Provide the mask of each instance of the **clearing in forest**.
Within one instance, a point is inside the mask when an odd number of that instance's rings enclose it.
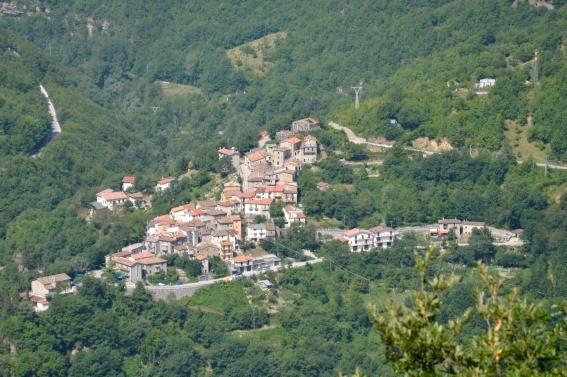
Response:
[[[180,95],[195,94],[201,94],[201,89],[193,86],[167,82],[165,81],[156,81],[161,86],[163,94],[166,96]]]
[[[241,70],[250,71],[257,75],[263,75],[273,63],[269,62],[264,59],[264,54],[275,48],[277,40],[286,39],[287,33],[285,32],[278,32],[267,35],[263,37],[230,49],[226,53],[235,68]]]
[[[528,117],[528,124],[525,126],[520,126],[511,121],[506,121],[506,127],[504,134],[510,145],[514,154],[521,160],[525,160],[527,157],[531,156],[539,162],[545,158],[546,149],[541,149],[536,146],[536,143],[529,142],[528,139],[529,130],[532,124],[531,117]]]

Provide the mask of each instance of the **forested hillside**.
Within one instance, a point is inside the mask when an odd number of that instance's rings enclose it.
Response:
[[[101,104],[130,109],[151,106],[163,106],[157,98],[143,98],[132,90],[143,82],[150,83],[160,80],[196,86],[209,96],[241,92],[220,108],[215,107],[216,118],[206,120],[212,128],[255,128],[266,126],[271,130],[283,129],[294,117],[316,114],[323,116],[332,115],[369,135],[407,141],[420,136],[434,138],[447,137],[455,147],[472,145],[493,150],[508,146],[503,134],[507,119],[513,122],[507,127],[528,127],[529,140],[551,144],[549,154],[564,159],[561,111],[565,55],[562,43],[567,25],[562,1],[553,1],[551,7],[534,7],[527,1],[439,1],[313,2],[291,1],[267,5],[264,1],[249,1],[230,4],[214,1],[205,3],[173,1],[166,4],[98,2],[40,2],[35,11],[21,17],[3,16],[2,24],[28,38],[58,61],[77,68],[88,79],[80,83],[80,90]],[[287,33],[263,58],[271,64],[267,75],[255,75],[251,71],[235,69],[226,54],[227,50],[275,32]],[[176,116],[181,126],[195,127],[194,108],[170,104],[164,110],[169,118]],[[473,89],[475,81],[487,77],[496,79],[497,84],[488,96],[476,96]],[[362,108],[354,112],[351,87],[357,84],[364,80]],[[533,51],[540,50],[539,85],[528,85],[533,79]],[[31,9],[34,2],[19,1],[17,7]],[[401,127],[389,124],[391,118],[397,119]]]
[[[508,230],[524,228],[525,245],[518,251],[492,245],[490,234],[480,233],[468,247],[449,240],[444,256],[432,264],[432,273],[450,273],[452,284],[441,296],[443,305],[436,318],[445,324],[474,304],[469,292],[480,285],[475,260],[519,270],[503,284],[503,294],[517,288],[523,297],[540,301],[546,310],[567,297],[567,176],[564,171],[539,169],[526,151],[537,151],[536,159],[567,160],[567,88],[566,52],[567,8],[565,0],[423,0],[203,1],[19,0],[0,4],[0,375],[21,376],[175,376],[179,375],[270,376],[311,376],[353,374],[357,366],[370,375],[396,375],[386,361],[386,350],[364,309],[367,303],[384,304],[389,298],[412,309],[411,293],[419,286],[411,255],[421,241],[410,235],[388,252],[352,254],[339,242],[317,239],[311,226],[281,238],[282,247],[270,247],[282,257],[291,257],[289,250],[309,248],[341,265],[321,264],[269,275],[276,288],[264,293],[249,280],[213,286],[187,301],[153,303],[141,286],[129,297],[114,282],[87,278],[78,295],[53,298],[51,310],[37,314],[17,297],[38,276],[65,272],[73,276],[102,266],[105,255],[141,238],[148,220],[178,205],[215,195],[217,173],[223,173],[216,150],[233,146],[243,154],[257,145],[258,132],[288,129],[293,120],[313,115],[324,127],[314,133],[322,145],[325,158],[299,176],[300,198],[310,222],[346,227],[399,226],[431,223],[443,217],[479,220]],[[137,188],[152,196],[156,179],[186,174],[189,168],[193,173],[170,192],[154,195],[151,210],[130,211],[87,220],[86,214],[96,192],[106,187],[117,188],[124,175],[137,176]],[[330,120],[348,126],[361,136],[399,144],[382,154],[348,142],[344,134],[325,127]],[[427,157],[402,149],[418,138],[447,141],[455,150]],[[63,130],[34,157],[28,155],[42,145],[52,122],[38,85],[48,89]],[[473,316],[458,341],[463,342],[487,329],[481,317]],[[496,79],[495,85],[479,95],[474,83],[483,78]],[[353,86],[363,85],[360,108],[355,110]],[[539,51],[539,80],[534,78],[534,52]],[[331,183],[332,191],[318,191],[317,182]],[[371,156],[377,165],[362,165]],[[343,157],[361,165],[342,164]]]

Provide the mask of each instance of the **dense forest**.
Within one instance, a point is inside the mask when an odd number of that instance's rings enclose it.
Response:
[[[503,296],[516,287],[524,298],[541,301],[546,308],[567,297],[567,174],[560,170],[545,171],[534,164],[546,156],[557,161],[567,160],[565,35],[567,31],[567,8],[562,0],[543,2],[499,0],[315,1],[193,1],[189,2],[20,0],[1,5],[0,16],[0,335],[0,374],[20,376],[91,375],[95,376],[196,375],[333,375],[354,373],[356,367],[371,375],[394,375],[386,349],[365,310],[365,304],[383,304],[388,298],[412,308],[411,294],[420,285],[413,264],[413,251],[422,241],[409,236],[388,252],[352,255],[340,243],[318,239],[312,226],[281,238],[281,245],[294,250],[309,248],[344,267],[324,263],[268,276],[276,288],[262,293],[249,279],[215,286],[186,301],[153,302],[141,287],[130,297],[111,282],[85,279],[79,295],[54,298],[50,311],[37,314],[17,298],[37,276],[65,272],[72,276],[102,266],[105,255],[142,237],[147,220],[177,205],[216,195],[216,175],[222,171],[216,151],[220,147],[234,147],[243,153],[256,146],[258,132],[286,130],[294,119],[312,116],[320,118],[323,128],[315,133],[328,157],[300,173],[300,199],[311,222],[367,228],[383,223],[394,227],[432,223],[441,217],[480,220],[508,230],[524,228],[525,245],[519,251],[493,245],[489,233],[476,234],[469,246],[460,246],[451,240],[443,247],[449,251],[431,264],[432,273],[452,273],[456,282],[440,295],[443,304],[437,317],[444,324],[475,304],[469,292],[480,285],[476,261],[518,269],[517,278],[504,281]],[[189,168],[195,172],[168,193],[154,195],[151,211],[131,211],[87,221],[88,205],[101,188],[117,187],[124,174],[137,176],[137,189],[152,194],[153,183],[164,176],[185,174]],[[397,142],[395,147],[380,155],[347,141],[345,134],[324,127],[332,119],[365,137]],[[427,157],[402,149],[418,138],[447,141],[454,150]],[[55,106],[63,132],[43,147],[51,122],[39,85],[44,84]],[[459,342],[486,330],[481,318],[472,316]],[[479,96],[474,84],[483,77],[496,79],[495,85]],[[379,156],[382,165],[343,165],[339,158],[361,162]],[[355,110],[352,86],[363,85],[360,108]],[[315,188],[319,181],[329,182],[333,189],[324,193]],[[265,244],[265,248],[289,258],[286,250]],[[534,76],[534,52],[538,49],[538,81]],[[29,155],[43,145],[40,156]],[[537,150],[533,159],[524,150]],[[449,271],[446,266],[465,266]]]

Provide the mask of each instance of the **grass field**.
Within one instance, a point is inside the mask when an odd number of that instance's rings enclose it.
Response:
[[[524,160],[528,157],[531,156],[538,160],[543,160],[546,153],[547,147],[543,150],[539,149],[535,144],[528,141],[528,133],[531,126],[531,121],[528,122],[528,125],[521,127],[514,122],[507,121],[506,128],[504,134],[510,145],[515,155],[519,156],[519,159]]]
[[[264,54],[277,46],[275,41],[286,38],[286,32],[277,32],[244,44],[228,50],[226,53],[235,68],[241,70],[250,71],[257,75],[263,75],[272,64],[264,59]]]
[[[161,86],[163,94],[166,96],[182,95],[193,94],[201,94],[201,89],[190,85],[186,85],[173,83],[161,81],[156,82]]]

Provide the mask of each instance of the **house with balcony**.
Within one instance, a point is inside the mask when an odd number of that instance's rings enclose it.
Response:
[[[270,218],[270,214],[269,210],[275,203],[274,199],[268,198],[270,199],[246,199],[244,206],[244,212],[246,216],[257,216],[259,215],[267,217],[265,218]]]
[[[347,243],[351,251],[351,252],[355,252],[368,251],[374,248],[375,238],[373,233],[367,230],[363,230],[355,228],[347,231],[344,234],[344,239]]]
[[[290,205],[283,207],[283,211],[285,220],[285,227],[288,228],[290,227],[292,223],[306,224],[306,218],[302,210],[297,208]]]
[[[382,226],[378,226],[370,229],[370,230],[374,235],[374,243],[373,248],[389,248],[393,246],[399,233],[395,230],[391,228]]]

